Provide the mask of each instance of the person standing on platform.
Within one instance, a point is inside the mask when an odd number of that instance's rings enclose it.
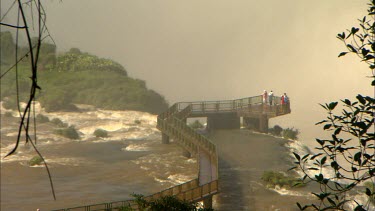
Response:
[[[274,104],[273,103],[273,99],[274,95],[272,89],[268,95],[268,100],[270,105]]]
[[[289,99],[286,93],[284,93],[284,100],[285,104],[289,104]]]
[[[281,103],[280,101],[281,105],[283,105],[285,104],[285,92],[284,95],[281,96]]]
[[[263,104],[267,104],[268,94],[266,90],[265,89],[262,95],[263,100]]]

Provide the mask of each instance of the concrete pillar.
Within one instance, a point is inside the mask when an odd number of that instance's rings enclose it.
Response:
[[[198,177],[199,179],[199,185],[203,185],[208,183],[212,181],[212,165],[210,155],[209,153],[203,150],[200,150],[198,155],[199,157],[198,161],[199,169]]]
[[[269,121],[269,120],[267,116],[268,115],[261,115],[259,119],[259,131],[264,133],[268,133]]]
[[[170,143],[169,138],[169,136],[164,133],[162,133],[162,143],[165,144],[169,144]]]
[[[243,118],[244,126],[249,129],[256,130],[263,133],[267,133],[268,132],[269,122],[269,118],[267,117],[268,116],[263,114],[256,118],[252,117],[245,117]]]
[[[244,128],[245,127],[248,129],[255,130],[259,130],[259,118],[245,117],[243,119]]]
[[[203,200],[203,204],[204,208],[209,209],[207,208],[212,208],[212,196],[207,196],[209,197],[205,197]]]

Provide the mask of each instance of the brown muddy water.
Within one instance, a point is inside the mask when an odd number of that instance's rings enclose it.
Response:
[[[132,193],[150,194],[172,186],[195,178],[197,174],[197,161],[193,158],[188,159],[182,156],[182,149],[174,144],[165,145],[161,143],[161,134],[156,128],[156,116],[147,113],[131,111],[112,111],[95,109],[81,113],[73,112],[46,113],[41,110],[39,112],[50,118],[60,118],[63,122],[76,127],[80,133],[81,139],[77,140],[70,140],[54,134],[57,127],[51,123],[43,123],[38,125],[37,135],[38,139],[37,146],[44,156],[49,165],[52,174],[57,200],[53,200],[46,171],[43,166],[30,167],[27,163],[32,157],[36,155],[30,145],[21,144],[17,153],[9,157],[3,158],[12,148],[17,134],[18,118],[14,117],[6,117],[5,112],[11,112],[16,117],[16,112],[1,109],[1,211],[8,211],[31,211],[39,208],[43,211],[48,210],[130,199]],[[317,188],[309,187],[287,190],[282,188],[270,189],[261,181],[262,172],[269,170],[286,172],[292,165],[292,151],[304,154],[309,150],[299,141],[290,141],[266,135],[253,133],[245,129],[216,131],[209,135],[211,140],[217,144],[219,157],[220,194],[213,197],[213,205],[215,210],[297,210],[296,202],[305,203],[311,203],[312,198],[311,191]],[[92,134],[98,127],[107,130],[109,134],[109,138],[97,138]]]

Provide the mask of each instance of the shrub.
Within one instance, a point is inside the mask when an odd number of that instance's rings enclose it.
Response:
[[[283,138],[288,139],[297,140],[298,138],[299,130],[297,129],[291,128],[287,128],[283,130]]]
[[[70,139],[79,139],[80,137],[77,131],[74,126],[69,126],[69,127],[61,129],[56,130],[56,134],[57,134]]]
[[[103,138],[108,137],[108,132],[106,130],[102,129],[96,129],[93,134],[94,134],[94,136]]]
[[[43,159],[39,156],[35,156],[31,159],[30,159],[28,163],[30,167],[31,166],[40,165],[43,161]]]
[[[268,131],[270,134],[277,136],[281,136],[281,132],[283,131],[283,128],[278,125],[276,125],[272,128],[269,128]]]
[[[48,117],[41,114],[38,114],[36,117],[36,121],[39,123],[45,123],[50,121]]]
[[[53,118],[51,121],[51,123],[52,123],[59,127],[67,127],[68,125],[68,124],[61,122],[63,121],[57,118]]]
[[[282,131],[283,131],[283,128],[278,125],[275,125],[273,128],[274,133],[276,136],[280,136]]]
[[[203,127],[205,126],[198,120],[196,120],[192,123],[188,125],[194,129],[204,128]]]
[[[262,176],[261,179],[267,183],[267,186],[273,187],[273,189],[277,185],[281,187],[288,188],[295,187],[299,187],[303,186],[302,181],[299,179],[291,176],[287,176],[280,172],[269,171],[265,171]]]

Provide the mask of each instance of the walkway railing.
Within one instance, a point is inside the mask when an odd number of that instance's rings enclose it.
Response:
[[[175,196],[181,200],[196,201],[209,195],[216,194],[218,187],[218,182],[217,180],[199,187],[199,183],[198,179],[194,179],[185,183],[172,187],[157,193],[151,195],[143,198],[146,200],[158,199],[164,196]],[[89,205],[63,209],[53,210],[54,211],[93,211],[106,210],[104,211],[113,210],[119,210],[125,207],[131,207],[135,210],[139,210],[138,205],[134,200],[126,200],[124,201],[119,201]]]
[[[281,97],[275,96],[273,98],[273,104],[271,105],[263,103],[262,96],[254,96],[256,97],[251,97],[234,100],[216,101],[209,101],[187,102],[181,102],[173,105],[173,111],[176,112],[181,111],[190,106],[191,108],[190,116],[206,116],[210,114],[223,113],[236,113],[240,116],[249,116],[257,114],[266,113],[271,116],[279,116],[285,114],[290,113],[290,108],[289,104],[281,105]]]

